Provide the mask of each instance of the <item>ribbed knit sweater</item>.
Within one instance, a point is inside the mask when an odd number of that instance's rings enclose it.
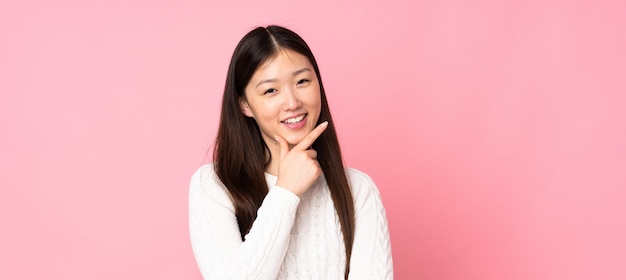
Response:
[[[278,177],[265,173],[269,191],[257,213],[257,217],[242,243],[233,204],[227,189],[220,183],[210,163],[199,168],[192,177],[190,185],[189,204],[190,234],[193,251],[202,275],[206,279],[344,279],[346,258],[342,232],[328,187],[323,175],[300,197],[286,189],[275,185]],[[346,169],[355,204],[355,230],[349,279],[393,279],[392,257],[387,223],[385,212],[378,190],[369,176],[355,169]]]

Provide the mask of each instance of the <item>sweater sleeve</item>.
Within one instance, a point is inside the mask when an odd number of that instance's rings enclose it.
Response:
[[[355,233],[350,268],[349,279],[374,279],[378,280],[383,279],[393,279],[393,266],[390,241],[387,221],[385,212],[379,192],[372,179],[367,175],[354,169],[349,169],[351,183],[355,204]]]
[[[296,211],[300,200],[298,196],[281,187],[274,187],[270,189],[257,213],[257,217],[242,243],[233,204],[226,189],[219,182],[213,170],[212,165],[204,165],[191,178],[189,198],[189,225],[192,248],[202,275],[205,279],[276,279],[285,255],[288,245],[291,229],[294,223]]]

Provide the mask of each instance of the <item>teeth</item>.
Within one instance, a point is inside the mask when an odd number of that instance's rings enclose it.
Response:
[[[283,123],[293,124],[298,122],[302,120],[303,120],[306,115],[307,114],[304,114],[297,117],[291,118],[290,118],[282,122],[285,122]]]

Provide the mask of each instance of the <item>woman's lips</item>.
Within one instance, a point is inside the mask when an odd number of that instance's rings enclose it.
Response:
[[[280,122],[288,128],[294,129],[297,129],[302,127],[305,125],[305,121],[308,114],[305,113],[300,115],[289,118]]]

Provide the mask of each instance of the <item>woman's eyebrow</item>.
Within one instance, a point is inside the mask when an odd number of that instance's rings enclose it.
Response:
[[[265,79],[260,81],[256,86],[257,87],[259,87],[261,84],[266,83],[276,82],[278,80],[274,78],[270,79]]]
[[[264,83],[269,83],[278,81],[277,80],[276,78],[272,78],[270,79],[266,79],[259,81],[259,83],[255,86],[257,87]],[[312,70],[307,67],[300,69],[296,71],[294,71],[292,75],[295,76],[296,76],[304,72],[310,71]]]
[[[293,75],[293,76],[297,76],[297,75],[307,71],[312,71],[308,68],[307,67],[300,69],[294,72]]]

